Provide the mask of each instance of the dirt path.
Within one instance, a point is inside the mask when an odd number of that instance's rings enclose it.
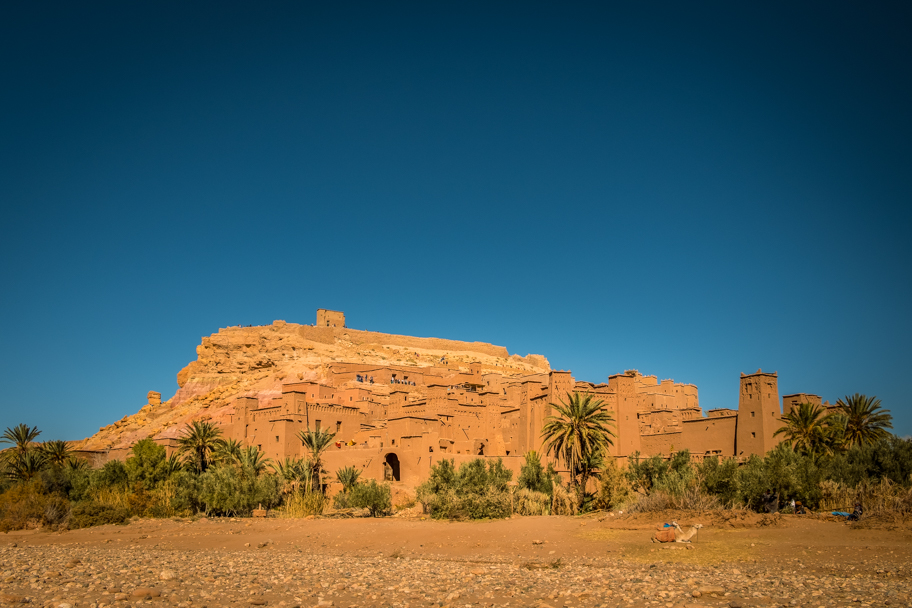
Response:
[[[840,523],[791,516],[757,528],[758,523],[709,521],[691,546],[651,544],[650,537],[661,517],[615,518],[524,517],[498,521],[453,523],[399,518],[327,520],[200,519],[195,521],[141,520],[126,526],[108,526],[60,533],[36,531],[0,535],[1,601],[23,599],[50,606],[142,605],[146,602],[193,606],[239,605],[322,606],[454,606],[517,605],[636,607],[715,606],[862,606],[880,604],[908,607],[912,581],[912,533],[908,530],[857,529]],[[698,521],[680,518],[682,525]]]

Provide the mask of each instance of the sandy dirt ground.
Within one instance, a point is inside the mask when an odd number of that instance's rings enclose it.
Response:
[[[124,526],[107,526],[66,532],[24,531],[0,535],[0,602],[33,604],[58,608],[163,605],[187,607],[214,606],[458,607],[499,606],[642,608],[756,607],[912,606],[912,529],[907,525],[854,525],[808,516],[775,516],[666,513],[635,516],[523,517],[497,521],[451,522],[397,518],[361,519],[255,519],[138,520]],[[651,543],[656,524],[672,520],[705,525],[690,545]]]

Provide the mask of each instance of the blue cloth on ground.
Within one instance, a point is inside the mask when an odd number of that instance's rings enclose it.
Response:
[[[838,511],[833,511],[832,514],[834,515],[846,517],[850,517],[852,515],[849,513]]]

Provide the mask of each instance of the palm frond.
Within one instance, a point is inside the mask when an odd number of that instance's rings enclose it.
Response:
[[[43,443],[40,447],[41,451],[44,453],[49,463],[58,466],[62,466],[66,464],[71,457],[72,451],[68,442],[60,440],[54,440]]]
[[[891,435],[886,429],[892,429],[892,415],[882,407],[880,399],[856,393],[857,394],[840,399],[836,403],[845,419],[844,436],[843,440],[846,447],[862,446],[874,443]]]

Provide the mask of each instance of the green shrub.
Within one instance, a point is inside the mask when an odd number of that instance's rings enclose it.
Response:
[[[724,505],[730,508],[736,506],[740,501],[741,494],[738,474],[738,462],[733,458],[728,458],[720,461],[718,457],[705,458],[697,467],[697,472],[702,484],[703,491],[717,496]]]
[[[500,458],[494,461],[488,461],[479,458],[463,463],[459,468],[457,475],[458,486],[463,492],[482,494],[490,491],[503,492],[507,491],[508,485],[512,478],[512,472],[506,468]]]
[[[392,508],[391,491],[389,484],[380,484],[375,480],[371,479],[366,482],[356,483],[349,492],[349,502],[351,507],[358,508],[368,508],[372,517],[389,514]]]
[[[108,506],[94,502],[85,502],[75,506],[72,511],[69,522],[69,527],[73,529],[93,527],[94,526],[110,524],[123,524],[129,519],[130,513],[128,509],[121,507]]]
[[[841,484],[853,487],[871,480],[885,478],[896,484],[907,488],[912,486],[912,439],[902,439],[895,436],[891,436],[872,444],[854,447],[844,452],[838,453],[824,464],[828,478]]]
[[[445,459],[432,466],[429,480],[417,488],[417,498],[434,519],[473,519],[509,517],[513,508],[508,486],[513,474],[503,464],[501,459],[487,463],[484,459],[477,459],[464,463],[456,470],[453,461]]]
[[[450,459],[443,459],[431,467],[429,479],[419,487],[419,492],[423,489],[425,493],[432,494],[441,492],[454,487],[458,484],[457,477],[457,472],[455,468],[454,461]]]
[[[517,480],[519,489],[526,489],[551,496],[554,484],[560,484],[560,479],[553,466],[550,462],[546,470],[541,463],[540,458],[537,452],[533,450],[525,454],[525,462],[520,471],[519,479]]]
[[[614,459],[608,459],[601,472],[599,479],[598,493],[595,498],[595,507],[602,509],[618,509],[624,505],[632,499],[632,493],[629,482],[625,474],[620,469]]]
[[[72,502],[80,502],[86,499],[94,478],[94,473],[91,469],[85,468],[64,468],[70,482],[68,497]]]
[[[129,483],[129,476],[126,467],[122,462],[115,460],[111,460],[104,465],[100,470],[96,472],[95,479],[95,484],[106,487],[125,486]]]
[[[168,478],[167,458],[165,449],[150,438],[146,438],[135,443],[132,447],[133,455],[127,459],[124,465],[130,484],[140,483],[147,490],[151,490],[157,485]]]
[[[58,466],[49,466],[40,472],[35,478],[42,492],[46,494],[58,494],[62,496],[69,496],[73,488],[73,484],[69,473],[64,467]]]
[[[194,513],[204,510],[205,506],[201,499],[200,476],[193,470],[180,470],[172,475],[170,479],[175,485],[175,492],[171,502],[171,506],[177,513]]]
[[[273,475],[258,476],[250,469],[233,465],[217,465],[207,470],[200,478],[199,499],[205,506],[205,512],[226,515],[247,515],[261,504],[266,509],[278,504],[280,493],[279,480]]]
[[[642,494],[646,494],[650,493],[659,480],[670,470],[669,463],[659,455],[643,459],[638,452],[634,452],[628,460],[628,465],[626,475],[631,487],[636,491]]]

